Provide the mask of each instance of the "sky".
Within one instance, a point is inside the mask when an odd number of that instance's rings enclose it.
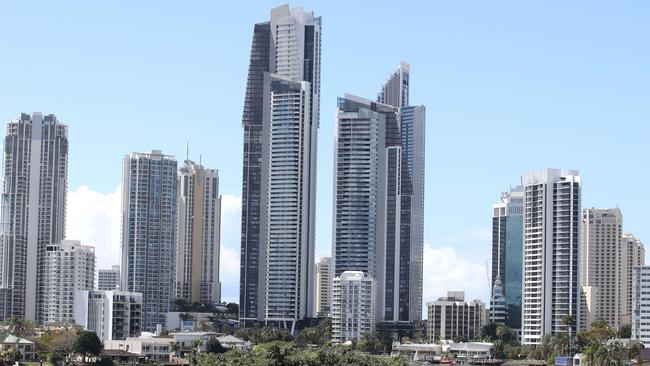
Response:
[[[466,297],[488,300],[489,288],[486,270],[491,254],[491,207],[501,193],[519,182],[522,172],[549,167],[580,170],[583,181],[583,207],[621,207],[625,229],[650,244],[649,202],[650,156],[650,3],[643,1],[401,1],[306,1],[294,4],[323,17],[321,120],[319,128],[316,243],[317,258],[331,253],[333,138],[337,97],[349,92],[370,99],[402,59],[411,65],[410,102],[427,106],[424,301],[431,301],[451,290],[466,290]],[[240,209],[243,135],[241,120],[253,24],[268,20],[270,9],[284,3],[272,1],[187,1],[36,2],[28,1],[4,1],[0,6],[0,122],[4,123],[24,112],[54,113],[69,126],[70,147],[67,237],[97,246],[98,266],[105,269],[119,260],[121,163],[124,153],[160,149],[184,161],[189,141],[189,157],[219,171],[223,201],[221,274],[224,300],[238,301]]]

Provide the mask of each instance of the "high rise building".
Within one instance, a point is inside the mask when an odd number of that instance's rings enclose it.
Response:
[[[467,341],[473,339],[480,334],[480,330],[486,323],[486,311],[485,304],[479,300],[474,300],[468,303],[464,301],[464,291],[449,291],[447,297],[441,297],[436,301],[427,303],[428,316],[427,321],[427,338],[432,342],[436,342],[440,340],[452,340],[455,338],[460,338]]]
[[[332,300],[332,290],[333,278],[332,261],[330,257],[324,257],[316,264],[316,283],[315,315],[318,317],[329,317],[330,315]]]
[[[491,303],[496,306],[491,306],[491,320],[498,324],[504,324],[513,329],[521,329],[522,279],[523,223],[523,189],[520,185],[501,194],[499,202],[493,205],[492,232],[492,281],[493,285]]]
[[[650,297],[646,295],[650,293],[650,266],[636,266],[632,268],[632,291],[631,295],[632,299],[631,323],[632,339],[640,340],[644,344],[650,343]]]
[[[45,254],[44,297],[43,317],[42,323],[49,324],[74,323],[75,290],[93,290],[95,282],[95,250],[93,246],[82,245],[80,241],[72,240],[64,240],[57,244],[48,246]]]
[[[77,291],[75,295],[75,324],[82,326],[85,330],[95,332],[102,341],[113,340],[123,340],[129,337],[140,337],[142,320],[142,294],[129,292],[115,291]]]
[[[398,116],[397,131],[389,131],[394,127],[386,125],[386,184],[385,192],[386,196],[385,249],[386,256],[384,266],[385,286],[381,295],[383,299],[383,320],[387,322],[410,322],[422,320],[423,265],[425,152],[425,106],[413,106],[409,105],[410,66],[402,61],[397,68],[382,87],[377,98],[378,102],[397,108]]]
[[[591,208],[583,210],[581,255],[582,265],[581,278],[582,286],[593,287],[597,288],[595,298],[595,304],[589,304],[587,309],[582,309],[583,312],[595,309],[595,314],[587,315],[586,319],[605,320],[611,327],[618,328],[621,317],[622,263],[622,214],[618,208],[604,209]],[[583,324],[584,328],[589,328],[590,324]]]
[[[98,272],[97,290],[104,291],[108,291],[115,290],[119,288],[120,276],[120,269],[119,265],[114,265],[109,269],[99,269]]]
[[[402,62],[397,71],[391,76],[382,89],[376,102],[350,95],[338,99],[338,114],[335,134],[334,231],[333,257],[335,277],[346,271],[362,271],[365,275],[375,279],[377,290],[376,313],[378,321],[407,323],[421,319],[424,182],[424,154],[425,108],[408,106],[408,88],[409,66]]]
[[[317,132],[319,120],[321,18],[299,7],[291,9],[286,5],[271,9],[271,21],[255,24],[243,116],[244,139],[242,199],[241,272],[240,279],[240,319],[243,324],[260,321],[294,328],[297,321],[313,314],[314,282],[313,278],[316,183],[316,162]]]
[[[135,153],[125,156],[123,164],[122,207],[122,237],[121,290],[128,292],[135,292],[143,294],[143,321],[142,330],[154,332],[157,325],[166,323],[165,315],[169,310],[174,293],[177,210],[177,162],[173,156],[163,155],[161,151],[154,150],[150,153]]]
[[[189,303],[198,302],[216,304],[220,302],[219,262],[220,246],[221,197],[219,193],[219,178],[217,170],[206,168],[187,159],[184,166],[178,171],[178,211],[176,270],[176,289],[175,298],[184,300]]]
[[[339,276],[334,278],[333,283],[332,309],[331,313],[332,323],[332,341],[335,343],[343,343],[354,340],[358,340],[363,336],[374,332],[376,320],[374,315],[375,303],[375,284],[373,279],[365,276],[363,272],[359,271],[345,271]]]
[[[36,112],[31,115],[24,113],[7,124],[4,145],[4,173],[2,197],[0,244],[0,290],[2,297],[0,319],[13,316],[39,321],[43,321],[43,304],[45,267],[44,263],[47,246],[59,242],[64,238],[65,226],[65,211],[67,188],[68,154],[68,126],[59,122],[54,114],[44,115]]]
[[[644,246],[640,239],[629,233],[624,233],[622,237],[622,247],[621,254],[622,258],[621,269],[621,289],[622,287],[620,302],[621,300],[621,325],[631,325],[632,318],[633,298],[632,294],[633,280],[633,269],[638,266],[645,266],[645,253]]]
[[[580,309],[579,256],[581,209],[581,178],[576,170],[566,172],[555,169],[547,169],[523,174],[522,180],[524,191],[524,224],[522,344],[539,344],[543,336],[567,332],[566,318],[571,316],[575,323],[573,331],[580,328]]]

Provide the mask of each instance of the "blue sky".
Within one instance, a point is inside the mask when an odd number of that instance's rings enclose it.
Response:
[[[620,207],[624,215],[624,229],[650,243],[649,194],[650,80],[650,3],[639,1],[597,1],[426,1],[305,1],[299,4],[323,17],[321,124],[319,129],[317,255],[329,254],[331,233],[333,132],[336,97],[347,92],[370,98],[401,59],[411,63],[411,103],[427,106],[426,241],[429,254],[425,301],[444,294],[440,291],[468,286],[469,297],[485,297],[487,293],[484,265],[490,255],[491,204],[525,171],[547,167],[579,169],[584,181],[583,207]],[[159,149],[184,159],[186,142],[190,141],[190,157],[221,171],[221,191],[235,200],[241,194],[242,106],[253,24],[268,19],[269,10],[282,2],[143,1],[87,2],[49,2],[13,1],[0,4],[0,121],[5,122],[22,112],[41,111],[55,114],[70,127],[71,146],[69,187],[72,192],[84,185],[98,200],[113,197],[121,179],[121,158],[126,152]],[[235,253],[239,246],[237,218],[229,220],[223,245]],[[236,298],[236,284],[223,284],[226,297]],[[83,228],[97,237],[106,226]],[[69,232],[83,225],[76,221],[68,223]],[[482,283],[473,287],[453,279]],[[99,257],[100,265],[114,259]],[[458,263],[447,269],[442,262]],[[108,245],[118,248],[114,238]],[[107,204],[113,214],[115,204]]]

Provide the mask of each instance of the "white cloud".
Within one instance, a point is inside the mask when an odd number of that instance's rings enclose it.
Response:
[[[480,260],[471,256],[465,256],[458,253],[454,247],[450,246],[435,248],[428,243],[424,245],[424,260],[423,297],[424,303],[434,301],[439,297],[446,296],[447,291],[455,291],[453,290],[465,291],[466,300],[473,299],[479,299],[486,301],[489,297],[489,288],[485,266]]]
[[[114,192],[106,194],[92,191],[86,186],[81,186],[67,194],[67,210],[66,239],[79,240],[86,245],[94,245],[96,249],[97,263],[98,268],[108,268],[112,265],[120,263],[120,227],[121,215],[120,210],[121,190],[119,186]]]

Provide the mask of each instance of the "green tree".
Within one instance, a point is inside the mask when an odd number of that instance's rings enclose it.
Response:
[[[22,318],[15,317],[11,317],[7,319],[1,324],[6,328],[7,333],[22,338],[34,335],[34,330],[36,326],[34,322],[30,320],[26,320]]]
[[[81,355],[84,357],[84,361],[86,361],[88,357],[94,356],[98,356],[102,349],[102,345],[101,341],[95,333],[90,331],[81,331],[76,338],[73,348],[73,353]]]
[[[232,334],[233,332],[233,328],[227,323],[223,324],[223,325],[221,329],[221,332],[225,334]]]
[[[621,326],[618,331],[618,338],[626,339],[630,339],[632,335],[631,332],[631,326],[627,325],[623,325],[625,326]]]
[[[210,338],[206,343],[206,352],[209,353],[222,353],[226,352],[226,350],[221,344],[217,338]]]

